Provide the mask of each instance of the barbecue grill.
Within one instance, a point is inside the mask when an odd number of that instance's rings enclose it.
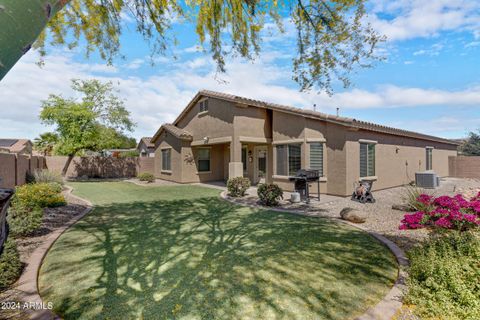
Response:
[[[317,182],[317,186],[318,190],[317,195],[318,200],[320,201],[320,179],[319,181],[320,176],[318,170],[306,169],[302,169],[297,171],[295,176],[292,177],[288,180],[296,182],[294,188],[300,195],[302,201],[309,203],[310,194],[309,187],[309,183],[313,182]]]

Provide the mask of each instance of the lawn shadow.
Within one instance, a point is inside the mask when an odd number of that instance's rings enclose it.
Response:
[[[63,236],[47,257],[40,276],[41,293],[47,300],[55,301],[55,310],[67,319],[81,318],[144,319],[197,318],[202,319],[274,318],[307,318],[340,319],[351,318],[362,313],[385,294],[394,281],[396,269],[393,256],[380,244],[366,233],[326,219],[296,216],[284,213],[238,207],[214,197],[190,200],[144,201],[97,206],[93,212]],[[80,250],[88,253],[70,263],[72,255]],[[64,282],[63,286],[55,285],[57,278]]]

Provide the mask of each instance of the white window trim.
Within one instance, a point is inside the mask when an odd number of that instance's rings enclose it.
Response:
[[[359,143],[374,144],[378,144],[378,141],[372,140],[363,139],[359,139],[358,141]]]

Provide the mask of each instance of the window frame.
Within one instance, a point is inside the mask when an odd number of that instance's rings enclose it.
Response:
[[[290,155],[290,147],[294,146],[298,146],[299,148],[300,165],[298,170],[300,170],[302,165],[301,163],[302,159],[302,143],[286,143],[284,144],[279,144],[275,145],[276,160],[275,167],[276,175],[279,176],[285,176],[289,177],[293,176],[297,173],[295,172],[291,172]],[[279,163],[278,148],[285,148],[286,150],[285,155],[285,159],[286,172],[279,173]]]
[[[242,161],[243,171],[244,173],[248,172],[248,168],[247,164],[248,160],[248,146],[244,145],[243,147],[242,145]],[[245,154],[245,158],[244,160],[244,156]]]
[[[208,113],[209,107],[208,99],[204,99],[204,100],[199,101],[199,114],[203,114]]]
[[[364,141],[360,141],[359,144],[359,174],[361,179],[371,177],[375,177],[376,175],[376,142]],[[365,175],[362,175],[362,145],[365,145],[367,154],[366,155],[366,162]],[[371,167],[373,171],[374,172],[370,172],[369,173],[370,165],[373,159],[373,166]],[[373,158],[372,160],[371,157],[370,148],[373,148]]]
[[[197,151],[197,172],[200,173],[207,173],[211,172],[211,148],[207,147],[202,147],[204,148],[198,148]],[[201,170],[200,165],[200,161],[208,161],[208,170]],[[208,159],[203,159],[200,157],[201,153],[201,150],[205,150],[208,151]]]
[[[309,168],[313,170],[318,170],[319,172],[319,177],[324,177],[325,157],[325,142],[316,141],[314,142],[309,142]],[[314,168],[312,165],[312,145],[320,145],[321,147],[321,169]]]
[[[427,147],[425,148],[426,152],[426,171],[428,171],[433,170],[433,152],[434,148],[432,147]]]
[[[172,153],[171,148],[162,148],[161,151],[161,157],[162,161],[161,166],[161,171],[164,172],[171,172],[171,164],[172,160],[171,159],[171,155]],[[168,152],[168,161],[169,162],[165,163],[165,158],[164,154],[167,154]],[[169,165],[165,167],[165,164],[167,164]]]

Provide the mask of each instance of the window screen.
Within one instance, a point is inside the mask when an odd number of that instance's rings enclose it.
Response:
[[[287,166],[287,146],[285,145],[277,145],[276,148],[276,167],[277,175],[281,175],[284,176],[288,175]]]
[[[171,149],[163,149],[165,150],[161,150],[162,156],[162,170],[165,170],[170,171],[171,169]]]
[[[201,172],[206,172],[210,171],[210,149],[207,148],[203,148],[198,150],[198,171]]]
[[[433,166],[433,148],[426,148],[426,170],[432,170]]]
[[[199,105],[200,105],[200,112],[204,112],[208,111],[208,100],[205,100],[201,101]]]
[[[290,176],[295,175],[297,171],[301,169],[301,144],[291,144],[289,145],[277,145],[276,148],[277,157],[276,161],[277,167],[277,175]]]
[[[289,175],[291,176],[295,175],[297,171],[301,169],[301,145],[297,144],[295,145],[288,145],[288,161],[289,167],[288,165],[289,171]]]
[[[310,143],[310,169],[317,170],[319,171],[319,175],[323,177],[323,152],[324,144],[322,143]]]
[[[361,143],[360,144],[360,177],[364,177],[375,176],[375,144]]]

